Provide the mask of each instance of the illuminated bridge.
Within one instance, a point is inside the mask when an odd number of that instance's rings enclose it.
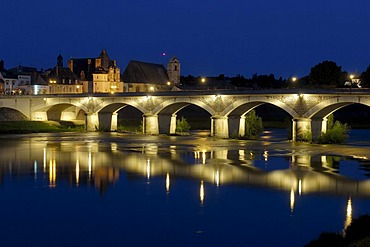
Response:
[[[94,131],[100,129],[113,131],[117,130],[118,111],[127,106],[132,106],[143,113],[143,132],[150,135],[167,134],[174,134],[176,129],[176,113],[189,105],[195,105],[207,111],[211,116],[211,136],[222,138],[228,138],[237,133],[242,137],[245,133],[245,115],[253,109],[263,104],[271,104],[281,109],[290,115],[292,120],[292,141],[299,140],[309,131],[315,137],[326,131],[328,115],[343,107],[352,104],[361,104],[370,106],[370,91],[317,91],[293,92],[289,90],[266,90],[262,91],[252,90],[250,91],[199,91],[143,93],[129,93],[109,95],[105,94],[81,95],[53,95],[31,96],[1,96],[0,101],[0,108],[10,108],[18,111],[30,120],[37,121],[45,121],[49,120],[60,121],[71,121],[83,116],[87,131]]]

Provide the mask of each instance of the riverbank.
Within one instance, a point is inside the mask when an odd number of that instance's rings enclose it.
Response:
[[[76,123],[64,121],[59,122],[53,121],[0,121],[0,134],[18,134],[41,133],[46,133],[69,132],[79,132],[84,131],[84,125]]]

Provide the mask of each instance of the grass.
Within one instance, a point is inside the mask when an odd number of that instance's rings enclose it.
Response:
[[[45,122],[39,121],[0,121],[0,134],[16,134],[39,133],[44,133],[67,132],[81,132],[85,129],[83,125],[76,125],[72,123],[68,122],[63,122],[62,124],[58,122],[50,121]]]

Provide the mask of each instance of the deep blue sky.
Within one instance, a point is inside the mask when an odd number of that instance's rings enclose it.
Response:
[[[59,51],[63,54],[65,66],[69,57],[97,57],[102,48],[106,48],[111,58],[117,60],[118,65],[123,71],[130,60],[135,60],[166,64],[172,55],[177,55],[182,65],[182,75],[199,75],[208,76],[222,74],[232,76],[240,74],[250,78],[253,73],[264,74],[274,73],[276,77],[303,76],[308,74],[311,67],[324,60],[333,60],[347,72],[364,71],[370,64],[370,0],[240,0],[106,0],[102,1],[92,0],[0,0],[0,59],[4,59],[6,68],[16,67],[18,64],[43,68],[54,67]],[[166,52],[166,57],[162,56],[162,52]]]

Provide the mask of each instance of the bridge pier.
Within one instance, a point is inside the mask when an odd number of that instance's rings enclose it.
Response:
[[[144,114],[143,117],[143,134],[154,135],[158,135],[159,133],[158,116],[159,115],[148,114]]]
[[[322,132],[323,133],[326,133],[327,127],[327,118],[322,118],[324,119],[312,119],[312,137],[315,138],[320,136]]]
[[[228,122],[228,118],[224,116],[216,115],[211,117],[211,136],[219,138],[229,138]]]
[[[245,134],[245,116],[240,117],[238,116],[229,116],[228,119],[228,125],[229,133],[229,137],[235,137],[244,136]]]
[[[165,115],[158,115],[158,119],[159,131],[160,134],[175,134],[176,132],[176,127],[177,115],[175,114],[169,114]]]
[[[304,140],[305,141],[309,141],[312,139],[311,120],[312,119],[306,118],[295,118],[293,119],[292,134],[292,141],[300,141]]]
[[[41,111],[37,112],[33,112],[30,120],[35,121],[48,121],[48,119],[47,112],[45,111]]]
[[[89,113],[85,115],[85,122],[86,130],[89,131],[97,131],[99,128],[99,117],[97,113]]]

